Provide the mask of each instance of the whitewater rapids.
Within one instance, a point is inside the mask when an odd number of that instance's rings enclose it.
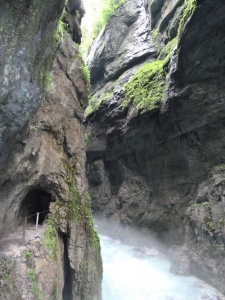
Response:
[[[116,242],[108,236],[100,235],[102,256],[103,260],[103,267],[104,271],[103,276],[103,300],[204,300],[217,299],[218,291],[201,280],[193,276],[179,276],[169,273],[170,263],[166,257],[148,257],[138,258],[137,253],[132,246],[125,245],[121,243]]]

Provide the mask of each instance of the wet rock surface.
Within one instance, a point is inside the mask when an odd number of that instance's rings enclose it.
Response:
[[[49,3],[42,1],[41,5],[36,2],[24,1],[11,2],[7,1],[1,1],[0,6],[0,22],[1,26],[0,43],[1,44],[0,51],[1,57],[0,72],[1,76],[0,85],[0,106],[0,148],[1,152],[6,141],[14,134],[25,125],[31,115],[37,112],[40,105],[43,92],[39,80],[45,72],[50,71],[48,64],[52,65],[53,59],[56,52],[56,47],[54,47],[54,39],[52,33],[56,29],[58,21],[63,10],[65,1],[61,0],[56,4],[54,0]]]
[[[123,82],[118,90],[116,80],[107,82],[107,75],[103,76],[106,84],[100,79],[97,86],[95,72],[105,74],[104,55],[97,54],[90,63],[94,86],[93,96],[109,91],[113,92],[109,100],[101,104],[100,108],[87,117],[87,172],[94,210],[109,218],[126,226],[136,226],[147,232],[152,232],[170,246],[174,244],[183,248],[174,257],[173,272],[197,275],[217,287],[224,293],[224,243],[223,166],[225,161],[224,150],[225,143],[224,134],[225,115],[224,106],[225,95],[223,82],[225,61],[223,56],[224,50],[224,33],[223,35],[225,4],[221,1],[216,2],[208,0],[198,2],[198,6],[193,15],[185,24],[181,31],[177,50],[170,61],[165,96],[161,108],[152,110],[142,115],[133,107],[122,109],[122,103],[124,99]],[[174,1],[173,5],[167,1],[153,1],[150,7],[151,14],[149,31],[159,25],[159,33],[156,38],[155,51],[159,51],[167,39],[174,36],[181,11],[182,1]],[[106,30],[99,38],[99,42],[103,41],[111,29]],[[119,49],[116,56],[112,51],[112,58],[116,63]],[[124,76],[129,80],[128,69],[118,81]],[[115,79],[119,75],[115,70]]]
[[[86,195],[87,187],[85,176],[85,154],[84,127],[82,121],[88,97],[87,84],[81,73],[82,60],[77,45],[67,33],[55,31],[65,5],[64,1],[58,2],[53,0],[49,3],[36,1],[25,9],[25,1],[18,2],[18,7],[6,1],[1,2],[1,13],[5,7],[7,21],[1,29],[1,39],[8,39],[8,46],[12,51],[10,55],[6,53],[6,60],[2,60],[0,70],[6,70],[8,80],[0,84],[0,91],[5,90],[4,84],[7,83],[12,92],[5,105],[1,106],[0,116],[4,122],[5,134],[1,135],[0,200],[1,204],[0,223],[0,237],[4,238],[10,233],[15,232],[22,223],[24,218],[42,211],[51,211],[44,216],[51,219],[56,229],[56,236],[49,242],[56,243],[57,264],[47,254],[39,255],[43,245],[42,241],[37,243],[38,253],[32,250],[35,257],[35,263],[30,266],[31,274],[28,268],[23,267],[21,271],[22,277],[18,276],[21,264],[20,259],[15,261],[14,268],[18,271],[9,283],[9,289],[0,288],[0,299],[7,294],[8,299],[17,299],[13,296],[19,291],[19,299],[40,299],[38,291],[43,289],[43,300],[63,299],[83,299],[87,296],[94,300],[101,300],[101,288],[102,268],[98,238],[93,229],[92,219],[89,199]],[[24,23],[33,11],[32,22],[36,23],[34,32],[27,31],[27,35],[23,37]],[[46,67],[46,55],[49,59],[47,68],[41,71],[48,72],[44,86],[39,80],[42,64]],[[77,24],[71,29],[74,33],[73,39],[79,42],[80,35],[78,18],[73,21]],[[20,38],[19,42],[6,34],[10,22],[13,30]],[[72,1],[77,10],[83,10],[80,6],[80,1]],[[12,20],[7,10],[15,8],[13,14],[17,17]],[[24,294],[22,297],[18,288],[24,283]],[[31,79],[32,67],[38,72]],[[37,280],[32,289],[32,282],[34,275]],[[76,18],[76,13],[71,9],[71,17]],[[0,43],[0,51],[4,51],[4,43]],[[30,47],[35,48],[34,52],[29,56]],[[21,23],[18,27],[14,26],[18,19]],[[30,60],[31,57],[35,61],[34,66]],[[1,20],[6,16],[0,13]],[[35,13],[32,5],[36,5]],[[36,222],[29,218],[29,222]],[[54,46],[57,38],[57,47]],[[15,110],[15,115],[10,111]],[[10,254],[6,259],[11,259]],[[4,94],[0,99],[4,100]],[[41,11],[45,7],[46,11]]]

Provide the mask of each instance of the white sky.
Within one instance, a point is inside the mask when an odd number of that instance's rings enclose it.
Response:
[[[82,25],[87,28],[91,26],[96,18],[97,13],[98,11],[98,7],[99,7],[102,0],[83,0],[84,5],[86,12],[82,20]]]

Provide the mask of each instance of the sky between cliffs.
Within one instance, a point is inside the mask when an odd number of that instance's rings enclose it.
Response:
[[[92,35],[92,30],[94,22],[98,19],[98,16],[99,10],[96,9],[100,8],[102,0],[83,0],[84,5],[86,13],[85,14],[82,20],[81,29],[82,27],[82,36],[83,34],[81,48],[83,52],[86,52],[91,43],[92,39],[93,39]]]
[[[83,0],[84,5],[86,13],[85,14],[82,20],[82,26],[86,27],[87,28],[91,26],[94,22],[97,16],[97,12],[96,9],[101,6],[101,4],[102,0]]]

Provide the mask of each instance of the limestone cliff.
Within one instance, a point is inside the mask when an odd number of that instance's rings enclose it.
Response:
[[[91,70],[92,86],[92,97],[87,114],[87,172],[94,210],[104,216],[126,225],[137,226],[146,233],[152,232],[170,246],[175,244],[176,254],[172,271],[180,274],[184,260],[188,264],[187,268],[188,272],[203,278],[224,292],[225,267],[224,262],[225,229],[224,214],[224,181],[225,163],[224,148],[225,144],[224,133],[225,116],[224,105],[224,85],[223,81],[225,64],[224,47],[225,3],[221,0],[175,1],[136,1],[128,0],[111,18],[107,26],[91,47],[88,62]],[[139,93],[156,77],[156,82],[148,92],[147,97],[156,101],[148,105],[142,103],[142,98],[134,94],[127,100],[130,86],[125,84],[140,68],[144,75],[136,86],[141,86]],[[164,79],[160,80],[157,72],[152,75],[140,67],[153,61],[161,61]],[[158,92],[162,85],[164,91],[156,100],[150,95]]]
[[[77,45],[80,41],[81,35],[79,24],[84,11],[79,0],[68,1],[4,1],[0,2],[0,51],[1,55],[0,74],[0,127],[0,199],[1,203],[0,224],[1,239],[8,234],[16,231],[18,227],[24,223],[24,218],[45,211],[40,217],[40,223],[45,222],[46,232],[39,238],[26,244],[14,255],[9,255],[7,251],[1,252],[0,273],[0,297],[6,299],[58,299],[101,299],[101,285],[102,269],[98,236],[93,227],[92,214],[85,176],[85,154],[84,129],[82,121],[88,95],[88,84],[84,65]],[[36,222],[34,218],[28,218],[28,227]]]

